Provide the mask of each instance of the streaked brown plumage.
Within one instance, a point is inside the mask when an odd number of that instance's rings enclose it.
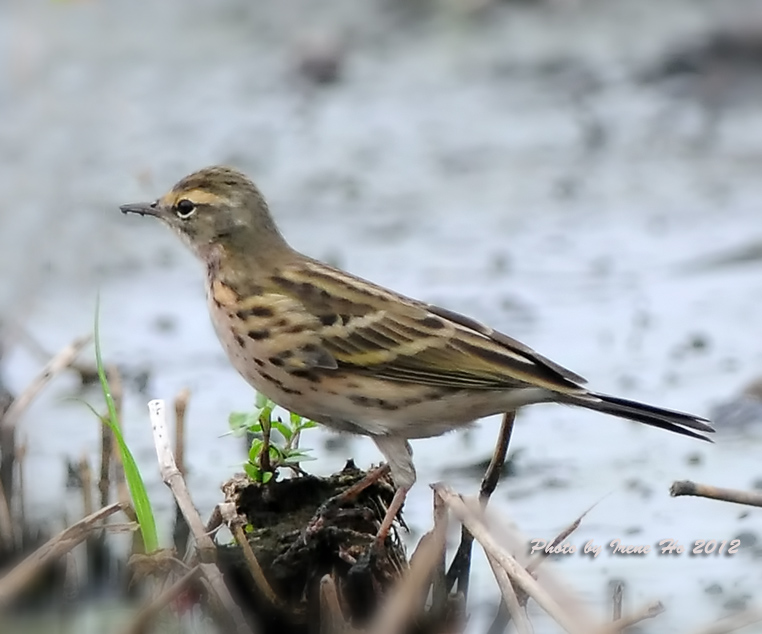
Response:
[[[534,403],[553,402],[584,407],[698,438],[713,430],[705,419],[589,391],[583,378],[545,358],[518,341],[457,313],[405,297],[302,255],[288,245],[276,227],[261,193],[245,175],[226,167],[211,167],[187,176],[155,203],[121,206],[123,212],[157,216],[176,231],[206,265],[209,309],[215,329],[234,366],[252,386],[285,408],[338,430],[371,436],[388,461],[398,490],[388,518],[390,522],[416,478],[408,439],[431,437],[466,426],[476,419]]]

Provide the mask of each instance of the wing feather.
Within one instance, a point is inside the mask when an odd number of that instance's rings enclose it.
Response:
[[[583,378],[540,355],[527,346],[472,319],[442,308],[418,302],[317,262],[309,260],[290,265],[271,278],[272,290],[296,301],[289,306],[292,311],[297,305],[312,317],[317,341],[328,356],[336,360],[338,368],[394,381],[414,382],[434,386],[475,389],[498,389],[533,386],[571,394],[584,393]]]

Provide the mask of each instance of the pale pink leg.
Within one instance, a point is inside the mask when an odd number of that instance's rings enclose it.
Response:
[[[385,542],[394,521],[404,502],[408,492],[408,488],[403,487],[399,487],[396,491],[392,501],[385,515],[375,539],[376,546],[381,546]]]

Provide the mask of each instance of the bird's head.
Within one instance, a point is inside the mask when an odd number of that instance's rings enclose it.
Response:
[[[273,221],[266,202],[258,189],[250,179],[240,172],[232,168],[215,166],[203,169],[187,176],[178,182],[168,193],[151,203],[124,204],[120,208],[123,213],[133,213],[157,217],[177,233],[199,257],[206,260],[217,246],[230,250],[239,250],[253,253],[283,243],[283,239]]]

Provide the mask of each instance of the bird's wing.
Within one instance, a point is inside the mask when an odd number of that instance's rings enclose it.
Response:
[[[308,348],[312,355],[321,360],[319,367],[328,368],[334,358],[337,367],[385,379],[456,388],[491,389],[534,386],[571,394],[584,394],[583,378],[545,358],[523,344],[462,315],[401,296],[364,280],[311,260],[306,260],[283,268],[270,278],[267,291],[289,298],[291,317],[310,324],[304,335],[309,339]]]

